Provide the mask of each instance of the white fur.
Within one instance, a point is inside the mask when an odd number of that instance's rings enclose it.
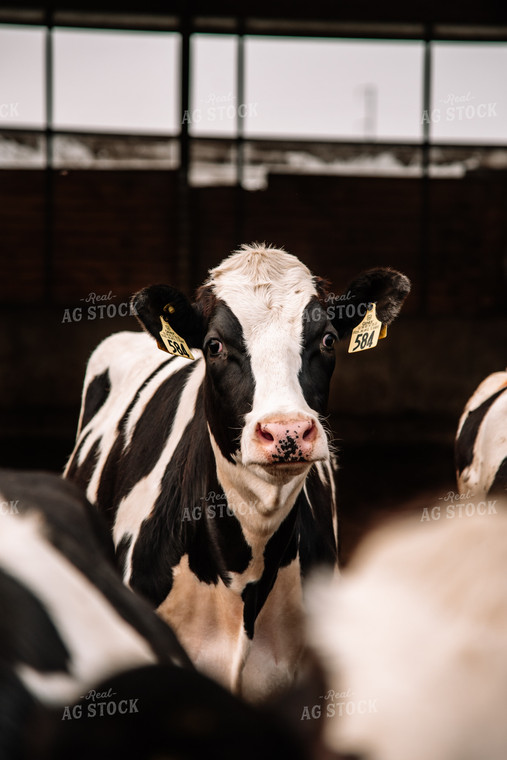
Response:
[[[407,518],[374,534],[363,544],[350,568],[332,583],[316,579],[308,590],[309,635],[314,648],[320,654],[329,678],[329,688],[347,696],[344,702],[351,701],[350,714],[323,719],[328,746],[337,752],[364,754],[371,760],[496,760],[504,760],[507,755],[507,723],[505,719],[507,691],[507,504],[497,506],[497,515],[429,523]],[[361,714],[357,708],[362,699],[373,708]]]

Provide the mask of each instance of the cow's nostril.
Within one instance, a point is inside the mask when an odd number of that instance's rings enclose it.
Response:
[[[303,439],[306,439],[312,435],[313,435],[315,426],[313,422],[312,422],[303,435]]]
[[[259,427],[259,433],[265,440],[269,441],[273,441],[274,439],[273,435],[270,432]]]

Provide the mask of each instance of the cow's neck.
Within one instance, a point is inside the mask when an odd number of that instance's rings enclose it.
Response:
[[[212,436],[210,436],[213,449],[215,455],[217,476],[226,496],[229,509],[234,513],[240,524],[244,536],[252,552],[252,560],[246,573],[242,574],[242,582],[260,577],[264,567],[264,552],[267,542],[272,538],[291,511],[302,488],[311,465],[306,466],[296,473],[289,479],[270,477],[240,464],[233,464],[224,458]]]

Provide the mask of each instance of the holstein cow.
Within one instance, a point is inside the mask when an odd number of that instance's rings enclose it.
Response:
[[[455,457],[457,477],[459,491],[475,497],[490,496],[507,496],[507,371],[492,373],[481,383],[467,403],[459,422],[455,445]]]
[[[147,604],[124,585],[114,566],[114,549],[106,527],[97,511],[88,504],[73,484],[49,473],[23,473],[0,469],[0,758],[18,758],[22,739],[35,706],[60,707],[59,718],[61,723],[64,707],[83,695],[99,681],[131,667],[159,663],[193,670],[193,666],[168,626],[163,623]]]
[[[326,306],[326,289],[297,258],[284,251],[255,244],[244,246],[211,271],[192,304],[172,286],[152,285],[133,296],[133,306],[147,334],[124,332],[109,337],[94,351],[87,369],[76,446],[64,474],[83,488],[109,521],[127,585],[144,596],[173,627],[195,664],[236,693],[257,701],[290,684],[302,655],[301,578],[316,562],[337,564],[337,530],[332,457],[323,421],[335,359],[334,344],[361,322],[369,302],[375,302],[378,318],[387,325],[396,317],[411,285],[405,276],[388,268],[366,271],[349,285],[345,307]],[[178,357],[156,350],[153,338],[160,349],[180,352]]]
[[[309,612],[308,639],[320,657],[328,676],[328,689],[318,692],[302,713],[302,719],[311,720],[313,703],[319,705],[312,717],[321,716],[328,748],[343,756],[371,760],[466,760],[504,760],[507,756],[507,723],[505,719],[507,691],[507,500],[499,501],[496,514],[421,522],[419,515],[394,521],[367,536],[338,582],[316,578],[306,586]]]

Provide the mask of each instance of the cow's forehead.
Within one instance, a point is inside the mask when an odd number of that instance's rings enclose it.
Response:
[[[294,256],[280,249],[254,245],[245,247],[235,252],[218,266],[210,271],[210,276],[206,285],[210,286],[216,296],[227,304],[241,324],[246,340],[254,336],[260,330],[276,327],[294,328],[300,334],[303,310],[310,300],[317,294],[314,278],[308,268]]]

